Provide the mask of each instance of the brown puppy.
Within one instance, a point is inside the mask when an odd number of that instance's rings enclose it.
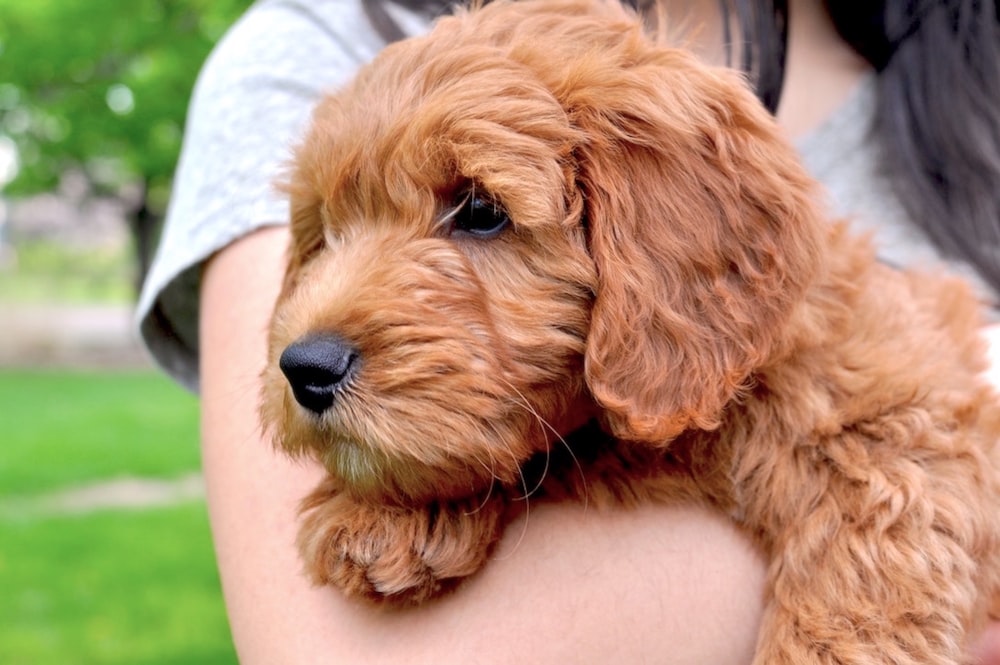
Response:
[[[757,663],[960,663],[966,634],[985,618],[1000,580],[1000,492],[991,456],[1000,432],[997,399],[977,376],[984,367],[976,302],[959,282],[898,273],[874,261],[871,246],[825,218],[813,185],[771,120],[736,73],[711,68],[644,35],[639,19],[609,0],[500,0],[483,8],[440,21],[430,35],[392,45],[342,91],[322,102],[290,176],[292,245],[283,290],[274,315],[261,413],[264,425],[284,450],[320,459],[330,476],[305,502],[300,547],[311,579],[377,601],[422,602],[479,569],[526,493],[592,504],[696,500],[728,512],[772,561]]]

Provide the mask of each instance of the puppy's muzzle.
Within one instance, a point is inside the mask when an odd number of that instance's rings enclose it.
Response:
[[[281,355],[278,365],[290,384],[294,397],[300,405],[319,416],[333,405],[336,395],[351,379],[359,362],[359,355],[355,347],[337,335],[321,334],[304,337],[290,344]]]

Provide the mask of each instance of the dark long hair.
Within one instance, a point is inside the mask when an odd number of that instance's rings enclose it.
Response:
[[[824,5],[841,37],[877,71],[875,120],[872,129],[882,167],[911,220],[924,231],[944,255],[971,264],[985,281],[1000,293],[1000,13],[996,0],[824,0]],[[723,6],[734,5],[743,30],[743,38],[755,44],[760,57],[754,68],[742,65],[756,83],[758,95],[773,111],[780,96],[784,67],[784,47],[773,46],[787,38],[787,7],[766,6],[775,0],[720,0]]]
[[[841,36],[877,70],[877,104],[874,131],[882,151],[883,165],[909,214],[946,255],[963,259],[975,267],[983,278],[1000,292],[1000,29],[996,0],[824,0]]]
[[[981,277],[1000,293],[1000,20],[998,0],[823,0],[840,36],[872,65],[877,73],[874,136],[883,168],[913,222],[923,229],[944,255],[966,261],[976,268]],[[778,107],[784,78],[788,23],[788,0],[719,0],[728,44],[730,17],[736,16],[742,47],[737,63],[755,85],[759,98],[773,113]],[[394,0],[404,5],[438,15],[455,3],[448,0]],[[622,0],[633,6],[650,4],[650,0]],[[367,6],[380,4],[383,0],[361,0]]]
[[[727,48],[734,42],[730,34],[730,17],[735,15],[741,34],[736,42],[743,45],[737,62],[730,53],[730,66],[738,65],[753,84],[758,97],[771,112],[776,113],[783,88],[788,36],[788,0],[718,0],[721,8],[724,31],[723,37]]]

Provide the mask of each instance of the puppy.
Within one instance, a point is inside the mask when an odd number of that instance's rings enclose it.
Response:
[[[738,74],[706,66],[644,34],[640,19],[610,0],[502,0],[440,21],[429,35],[392,45],[343,90],[320,103],[289,177],[292,247],[272,325],[261,412],[263,424],[282,450],[319,459],[329,476],[304,502],[299,547],[311,580],[378,602],[419,603],[447,590],[485,564],[504,527],[532,491],[597,506],[658,501],[699,501],[731,515],[770,560],[767,605],[756,663],[859,662],[958,663],[967,634],[987,616],[1000,580],[1000,491],[991,456],[1000,431],[996,397],[978,376],[985,367],[976,302],[961,282],[897,272],[874,261],[871,245],[825,217],[815,185]]]

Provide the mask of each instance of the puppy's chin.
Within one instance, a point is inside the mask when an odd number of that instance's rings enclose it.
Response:
[[[431,466],[412,458],[389,455],[380,447],[341,437],[317,450],[320,461],[332,476],[340,480],[344,491],[358,499],[397,504],[420,504],[435,500],[446,500],[470,497],[488,489],[494,479],[485,467],[466,464],[458,460],[450,460],[440,466]]]
[[[385,455],[367,445],[348,439],[340,439],[320,450],[321,462],[330,473],[343,481],[344,485],[356,495],[375,495],[385,491],[388,484],[386,474],[388,473],[389,461]]]

